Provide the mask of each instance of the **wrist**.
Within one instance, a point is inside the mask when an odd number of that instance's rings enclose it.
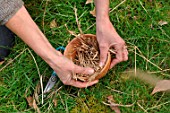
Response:
[[[49,64],[50,66],[54,65],[54,60],[59,59],[59,57],[63,56],[61,52],[58,51],[53,48],[51,50],[47,52],[43,55],[41,56],[43,60]]]
[[[96,20],[96,30],[99,31],[107,29],[112,29],[113,27],[112,22],[111,24],[110,19],[106,18],[104,18],[102,19]]]
[[[96,22],[96,34],[98,35],[102,35],[106,33],[114,33],[114,36],[118,36],[118,32],[117,34],[116,30],[110,21],[111,20],[106,20],[108,19],[105,20]]]
[[[97,14],[96,19],[96,23],[109,22],[110,22],[110,19],[108,15],[106,14],[102,15],[100,15],[98,16]]]

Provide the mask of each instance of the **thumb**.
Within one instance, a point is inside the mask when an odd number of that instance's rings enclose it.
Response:
[[[107,59],[108,52],[109,48],[107,47],[100,47],[100,61],[99,66],[102,67],[103,67]]]
[[[82,74],[86,74],[90,75],[94,73],[94,69],[87,67],[83,67],[75,65],[75,69],[74,72],[77,73]]]

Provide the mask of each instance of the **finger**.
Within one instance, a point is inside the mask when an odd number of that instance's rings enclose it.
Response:
[[[123,62],[123,55],[122,50],[117,50],[116,57],[116,58],[112,60],[110,67],[110,69],[116,65],[117,64],[121,62],[122,60]]]
[[[124,51],[120,50],[118,51],[116,55],[116,59],[113,59],[110,66],[110,69],[116,65],[117,64],[123,61],[127,61],[128,59],[128,53],[127,49],[122,50]]]
[[[74,72],[75,73],[83,74],[87,74],[90,75],[94,73],[94,69],[87,67],[83,67],[75,65]]]
[[[118,59],[113,59],[110,65],[110,69],[114,67],[114,66],[120,62],[122,62]]]
[[[103,67],[107,59],[107,58],[109,47],[105,46],[99,46],[100,50],[100,65],[99,63],[100,67]]]
[[[93,85],[97,83],[98,83],[99,80],[97,80],[89,82],[84,82],[73,80],[71,80],[69,85],[80,88],[85,88]]]
[[[123,61],[127,61],[128,59],[128,53],[127,48],[125,51],[124,49],[123,57]]]

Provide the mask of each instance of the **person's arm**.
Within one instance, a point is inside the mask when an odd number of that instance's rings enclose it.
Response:
[[[117,64],[117,63],[128,60],[128,52],[126,47],[125,42],[118,34],[114,28],[111,22],[110,23],[109,14],[109,0],[95,0],[96,12],[96,33],[99,45],[100,51],[100,66],[103,66],[107,58],[107,55],[109,48],[113,47],[115,49],[116,53],[116,58],[112,60],[112,62],[110,68],[111,68]]]
[[[91,74],[94,73],[94,70],[90,68],[84,68],[76,65],[65,57],[58,51],[55,50],[51,45],[47,39],[32,19],[28,13],[24,6],[22,6],[13,17],[9,19],[9,20],[5,25],[12,31],[17,35],[27,44],[45,61],[46,61],[57,74],[61,81],[66,85],[71,85],[77,87],[82,88],[93,85],[94,84],[98,82],[98,80],[88,83],[86,82],[82,82],[76,81],[72,79],[72,74],[75,73]]]

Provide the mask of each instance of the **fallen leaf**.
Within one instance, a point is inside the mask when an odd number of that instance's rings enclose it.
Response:
[[[158,92],[166,91],[170,90],[170,80],[162,80],[158,82],[157,83],[151,94],[154,94]]]
[[[77,35],[74,31],[68,30],[69,34],[74,35],[72,36],[77,36]]]
[[[112,95],[111,95],[107,97],[108,101],[109,104],[110,102],[110,105],[111,109],[115,111],[115,113],[121,113],[121,112],[118,106],[114,106],[113,104],[115,104],[115,100],[114,100]]]
[[[57,23],[56,23],[55,19],[51,21],[50,24],[50,28],[56,28],[57,27]]]
[[[107,97],[108,101],[108,103],[103,102],[103,104],[107,105],[111,107],[111,109],[115,111],[115,113],[121,113],[120,109],[118,108],[121,107],[132,107],[135,103],[135,102],[131,104],[127,105],[117,104],[115,102],[115,100],[114,100],[112,95],[111,95]]]
[[[65,25],[65,26],[67,30],[69,33],[70,34],[74,36],[78,36],[77,35],[74,31],[69,30],[66,24]]]
[[[151,24],[149,25],[151,29],[154,29],[153,25]]]
[[[33,97],[29,96],[27,97],[26,98],[26,99],[28,103],[29,106],[32,107],[33,107]]]
[[[35,99],[33,99],[33,108],[39,113],[41,113],[36,103]]]
[[[57,99],[55,98],[54,97],[53,102],[53,103],[56,108],[57,104]]]
[[[92,14],[95,18],[96,16],[96,9],[94,8],[91,12],[90,10],[90,14]]]
[[[162,20],[157,23],[161,26],[168,24],[168,22],[164,21],[163,22]]]
[[[0,64],[1,65],[6,61],[1,61]]]
[[[28,96],[27,98],[26,96],[26,99],[28,103],[28,104],[31,108],[35,108],[33,109],[35,110],[39,113],[41,113],[37,105],[35,100],[32,96]]]
[[[37,103],[39,104],[40,103],[39,98],[40,90],[41,88],[40,83],[38,83],[35,88],[34,93],[34,97]]]
[[[86,4],[93,3],[93,0],[87,0],[86,3]]]
[[[136,20],[137,20],[137,16],[133,16],[133,19]]]

